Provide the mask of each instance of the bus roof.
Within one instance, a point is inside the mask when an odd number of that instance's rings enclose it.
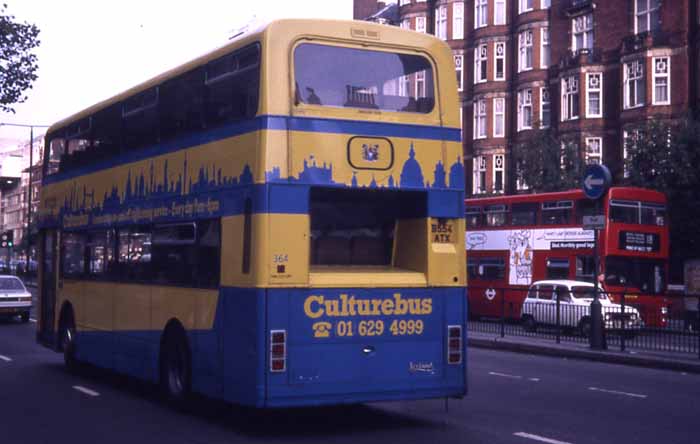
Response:
[[[381,46],[402,47],[407,48],[426,47],[433,51],[432,55],[439,57],[450,56],[449,63],[453,63],[449,49],[444,42],[429,34],[405,30],[398,27],[378,24],[364,21],[320,19],[279,19],[260,26],[260,27],[236,37],[224,45],[181,65],[167,71],[110,98],[93,105],[55,123],[47,130],[47,137],[53,132],[152,87],[252,43],[269,41],[272,34],[276,48],[287,46],[302,37],[323,37],[336,40]],[[441,60],[444,64],[447,60]]]
[[[580,189],[574,189],[558,192],[554,192],[485,197],[481,197],[465,199],[466,205],[470,206],[481,205],[504,204],[536,202],[563,200],[568,200],[585,199],[584,192]],[[666,198],[663,193],[653,190],[636,187],[611,187],[604,199],[641,200],[658,203],[666,203]]]

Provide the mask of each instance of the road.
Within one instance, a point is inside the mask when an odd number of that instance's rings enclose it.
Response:
[[[471,349],[468,355],[470,394],[462,400],[449,400],[446,412],[444,399],[329,408],[297,409],[257,412],[203,399],[195,401],[190,412],[179,412],[162,403],[153,387],[99,370],[91,370],[75,375],[64,371],[61,356],[36,344],[34,340],[35,323],[0,322],[0,406],[3,443],[216,443],[395,443],[551,443],[696,443],[695,423],[700,413],[700,376],[674,372],[478,349]]]

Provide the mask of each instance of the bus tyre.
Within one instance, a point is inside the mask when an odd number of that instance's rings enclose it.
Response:
[[[590,318],[586,317],[579,322],[579,327],[578,325],[580,335],[584,337],[589,338],[591,333],[591,322]]]
[[[60,333],[60,347],[63,352],[64,362],[67,369],[72,372],[76,372],[79,368],[79,363],[76,357],[75,333],[76,331],[72,315],[67,315],[62,318]]]
[[[171,329],[167,332],[161,348],[160,367],[160,382],[161,390],[166,401],[171,404],[179,408],[184,408],[190,394],[191,380],[191,361],[189,348],[184,333],[180,330]]]
[[[532,316],[528,315],[527,315],[523,317],[523,327],[526,332],[536,332],[537,328],[537,324],[535,320]]]
[[[30,318],[30,313],[28,312],[23,312],[21,315],[21,322],[24,323],[28,323]]]

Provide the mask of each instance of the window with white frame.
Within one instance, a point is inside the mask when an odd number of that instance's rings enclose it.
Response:
[[[635,20],[635,32],[636,34],[644,32],[657,30],[659,27],[659,18],[660,0],[634,0]]]
[[[540,128],[548,128],[551,123],[551,101],[550,97],[549,88],[543,86],[540,90]]]
[[[506,25],[506,0],[495,0],[494,23],[494,25]]]
[[[548,27],[544,27],[540,29],[540,67],[545,68],[549,67],[551,58],[550,51],[550,35]]]
[[[463,90],[463,55],[459,54],[461,55],[454,55],[454,60],[456,71],[456,75],[458,88],[458,92]]]
[[[645,101],[645,92],[644,60],[636,60],[624,65],[623,79],[624,87],[624,108],[628,109],[644,105]]]
[[[561,85],[561,121],[576,119],[579,115],[579,84],[578,75],[575,75],[562,78]]]
[[[517,162],[516,167],[516,189],[519,191],[524,191],[529,189],[529,186],[526,181],[522,174],[523,164],[522,160],[521,160]]]
[[[406,5],[411,3],[411,0],[400,0],[399,4],[402,6],[402,5]]]
[[[493,98],[493,108],[494,112],[493,116],[493,137],[505,137],[505,97]]]
[[[452,4],[453,9],[452,26],[452,39],[459,40],[464,38],[464,2],[458,1]]]
[[[532,30],[527,30],[519,33],[519,59],[518,68],[519,72],[522,71],[532,69],[533,47],[533,34]]]
[[[493,192],[498,193],[502,193],[504,190],[504,188],[505,159],[503,154],[497,154],[493,156]]]
[[[425,71],[417,71],[415,74],[415,98],[421,98],[425,97]]]
[[[485,188],[486,180],[486,156],[476,156],[473,161],[473,194],[479,194],[487,192]]]
[[[518,122],[518,131],[532,129],[532,89],[525,89],[518,91],[518,108],[517,112]]]
[[[478,45],[479,46],[475,47],[474,62],[474,83],[481,83],[487,81],[487,59],[488,47],[486,43]]]
[[[522,13],[527,12],[533,10],[533,4],[534,0],[518,0],[519,6],[519,13]]]
[[[602,164],[603,155],[602,138],[598,137],[590,137],[585,139],[586,144],[585,151],[585,160],[587,164]]]
[[[404,75],[406,76],[401,76],[399,79],[399,96],[407,97],[409,95],[410,85],[410,79],[408,75]]]
[[[592,49],[594,44],[593,31],[593,16],[592,13],[575,17],[572,20],[572,50],[577,51],[585,48]]]
[[[402,20],[400,24],[400,28],[405,29],[411,29],[411,23],[410,18],[406,18]]]
[[[447,5],[443,5],[436,8],[435,13],[435,36],[443,40],[447,40]]]
[[[488,0],[474,0],[475,10],[475,14],[474,27],[475,29],[487,26],[488,22]]]
[[[653,74],[653,84],[654,88],[652,104],[657,105],[666,105],[670,104],[670,57],[657,57],[652,60],[654,69]]]
[[[486,128],[487,119],[486,116],[486,99],[482,99],[474,102],[474,130],[473,139],[479,139],[486,138],[487,133]]]
[[[541,7],[542,9],[546,9],[551,7],[551,0],[541,0]]]
[[[494,80],[499,81],[504,81],[506,76],[505,74],[506,64],[506,42],[495,42],[495,53],[494,76]]]
[[[603,73],[586,73],[586,117],[591,118],[602,117],[602,105],[603,97],[602,93],[603,83]]]
[[[417,16],[416,19],[416,30],[417,32],[426,33],[426,17],[424,16]]]

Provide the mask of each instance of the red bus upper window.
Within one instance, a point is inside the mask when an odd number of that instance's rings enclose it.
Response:
[[[573,206],[573,202],[569,200],[565,201],[560,201],[542,202],[542,223],[546,225],[560,225],[569,224],[571,220],[571,215]]]
[[[467,228],[479,227],[482,223],[482,207],[466,207],[465,211],[465,215],[466,223]]]
[[[506,221],[507,207],[504,205],[490,205],[485,208],[486,218],[486,226],[500,226],[505,225]]]
[[[511,214],[511,224],[515,226],[525,226],[536,225],[537,221],[537,204],[533,203],[517,203],[512,205]]]

